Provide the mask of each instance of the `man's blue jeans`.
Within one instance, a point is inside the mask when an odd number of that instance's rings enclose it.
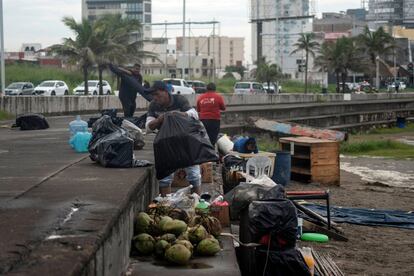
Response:
[[[200,166],[198,165],[193,165],[195,166],[191,166],[184,169],[185,170],[187,179],[190,184],[191,185],[195,188],[200,186],[201,184],[201,175]],[[174,174],[172,174],[159,181],[159,187],[162,188],[170,187],[173,179]]]

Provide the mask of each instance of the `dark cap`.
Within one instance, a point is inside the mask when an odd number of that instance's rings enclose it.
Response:
[[[159,90],[160,90],[168,92],[168,88],[166,84],[162,81],[154,81],[154,82],[151,88],[148,89],[148,92],[151,93],[155,92]]]

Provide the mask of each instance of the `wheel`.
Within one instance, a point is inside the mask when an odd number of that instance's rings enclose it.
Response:
[[[55,91],[52,91],[51,94],[51,96],[56,96],[56,95]]]
[[[94,90],[93,95],[97,95],[97,91],[95,91]]]
[[[179,91],[178,90],[177,95],[180,95],[182,93]]]
[[[64,93],[64,95],[69,95],[68,91],[66,90]]]
[[[107,92],[107,95],[111,95],[111,91],[109,89]]]

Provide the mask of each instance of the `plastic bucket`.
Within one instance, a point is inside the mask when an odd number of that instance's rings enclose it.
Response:
[[[290,152],[286,151],[277,151],[276,154],[275,167],[272,179],[275,183],[279,184],[285,187],[286,186],[290,183],[291,173],[291,156]]]
[[[403,117],[397,117],[397,119],[396,124],[398,128],[405,128],[406,126],[406,119]]]
[[[234,145],[232,141],[231,141],[227,135],[223,135],[217,142],[217,146],[219,151],[222,155],[226,155],[232,150]]]

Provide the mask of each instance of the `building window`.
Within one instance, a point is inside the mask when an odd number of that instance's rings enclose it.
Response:
[[[199,71],[199,68],[196,68],[196,72],[198,75]]]
[[[160,69],[160,75],[162,75],[162,69]]]
[[[145,23],[151,23],[151,14],[146,14],[145,17]]]
[[[152,58],[152,63],[155,63],[155,58]]]
[[[175,50],[172,50],[172,53],[175,54]]]
[[[204,69],[202,73],[202,75],[206,77],[207,75],[208,77],[208,70]]]
[[[169,49],[168,50],[167,48],[166,53],[169,54]]]
[[[151,3],[146,3],[145,6],[145,12],[150,13],[151,13]]]
[[[206,59],[202,59],[202,66],[207,66],[208,64],[208,60]]]

